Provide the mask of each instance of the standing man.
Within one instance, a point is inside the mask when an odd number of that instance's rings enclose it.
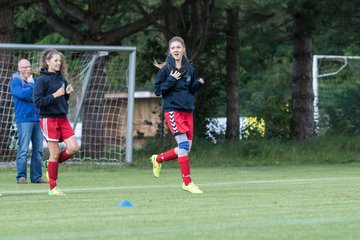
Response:
[[[18,63],[18,72],[13,74],[10,87],[11,93],[13,97],[15,110],[15,115],[18,137],[18,149],[16,161],[17,172],[16,181],[19,184],[28,184],[27,175],[27,160],[30,140],[32,144],[32,148],[30,168],[30,177],[31,183],[48,183],[42,176],[42,159],[43,137],[39,122],[40,121],[39,110],[35,107],[33,99],[33,93],[35,81],[34,80],[31,71],[31,63],[26,59],[21,59]]]

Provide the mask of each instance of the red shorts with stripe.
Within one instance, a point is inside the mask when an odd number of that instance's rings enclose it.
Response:
[[[171,111],[169,112],[165,112],[165,117],[170,130],[174,136],[182,133],[184,133],[187,135],[188,140],[192,140],[193,138],[193,115],[192,113],[176,111]]]
[[[70,124],[70,123],[66,117],[62,118],[41,118],[40,120],[40,124],[43,134],[44,138],[48,141],[57,141],[62,142],[67,139],[75,135],[75,134]]]

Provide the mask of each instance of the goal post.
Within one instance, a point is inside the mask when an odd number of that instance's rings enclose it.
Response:
[[[313,102],[314,110],[314,114],[315,130],[317,133],[320,131],[319,122],[321,117],[319,107],[320,100],[319,99],[321,96],[319,83],[321,78],[336,78],[336,75],[339,75],[345,68],[349,66],[349,60],[360,60],[360,56],[352,56],[330,55],[313,55],[313,64],[312,68],[313,82],[314,100]],[[332,89],[332,92],[336,92],[338,87],[345,84],[339,83],[340,82],[346,81],[346,78],[330,86],[331,85],[327,83],[328,89]],[[323,63],[323,66],[319,63],[326,60],[327,64]],[[324,79],[322,86],[324,86],[326,81]],[[320,69],[321,68],[324,70],[320,71]]]
[[[9,44],[0,44],[0,68],[1,86],[0,93],[1,97],[0,108],[2,115],[0,142],[0,161],[16,161],[16,148],[14,148],[14,127],[15,123],[12,99],[10,92],[10,82],[13,73],[17,72],[17,62],[23,58],[27,58],[31,63],[33,68],[39,69],[40,54],[44,49],[51,48],[57,49],[65,55],[69,73],[68,79],[74,87],[74,91],[71,95],[69,101],[69,112],[68,117],[79,139],[80,151],[74,159],[80,161],[94,161],[122,163],[132,163],[135,82],[136,62],[136,47],[130,46],[100,46],[58,45]],[[120,92],[128,94],[126,99],[107,99],[106,95]],[[44,150],[44,160],[48,156]]]

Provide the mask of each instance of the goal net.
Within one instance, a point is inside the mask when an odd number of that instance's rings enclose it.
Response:
[[[360,56],[345,56],[323,55],[313,55],[313,78],[314,100],[314,118],[317,135],[331,134],[346,135],[360,134],[360,112],[359,108],[360,100]]]
[[[64,54],[68,65],[69,71],[68,81],[74,86],[74,92],[70,95],[68,117],[73,127],[80,146],[80,152],[75,155],[74,161],[88,161],[122,163],[130,163],[132,158],[132,141],[134,102],[136,47],[130,47],[80,46],[42,45],[0,44],[0,75],[1,79],[0,100],[1,117],[0,130],[0,162],[11,162],[16,160],[17,142],[17,136],[12,97],[9,89],[12,74],[17,72],[17,62],[24,57],[30,61],[34,70],[34,77],[38,77],[35,70],[39,68],[40,53],[47,48],[55,48]],[[49,154],[45,141],[44,144],[43,158],[47,159]],[[120,92],[122,97],[116,97]]]

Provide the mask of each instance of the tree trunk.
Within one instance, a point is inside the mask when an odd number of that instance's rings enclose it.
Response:
[[[226,93],[227,97],[226,114],[227,118],[226,131],[226,139],[231,140],[239,140],[239,92],[238,88],[239,72],[239,26],[238,22],[239,16],[239,9],[234,7],[227,9],[227,37],[226,44],[227,42],[226,51]]]
[[[293,60],[293,74],[294,74],[292,82],[292,101],[291,108],[292,112],[291,121],[291,131],[293,139],[302,140],[307,140],[314,136],[314,115],[313,117],[314,110],[313,105],[314,95],[312,85],[312,30],[311,28],[312,24],[306,14],[297,13],[293,15],[294,27],[294,34],[293,47],[294,51]]]
[[[164,26],[156,25],[163,34],[169,39],[176,35],[181,36],[184,40],[186,44],[186,49],[187,55],[192,61],[196,62],[197,57],[198,58],[204,47],[207,39],[208,31],[208,26],[210,18],[210,7],[212,3],[212,0],[200,0],[196,1],[192,0],[187,0],[178,8],[172,9],[170,13],[165,17]],[[165,0],[168,3],[174,0]]]
[[[5,4],[0,7],[0,42],[5,43],[9,43],[13,41],[14,37],[14,23],[13,8],[11,5],[9,0],[9,4]]]

